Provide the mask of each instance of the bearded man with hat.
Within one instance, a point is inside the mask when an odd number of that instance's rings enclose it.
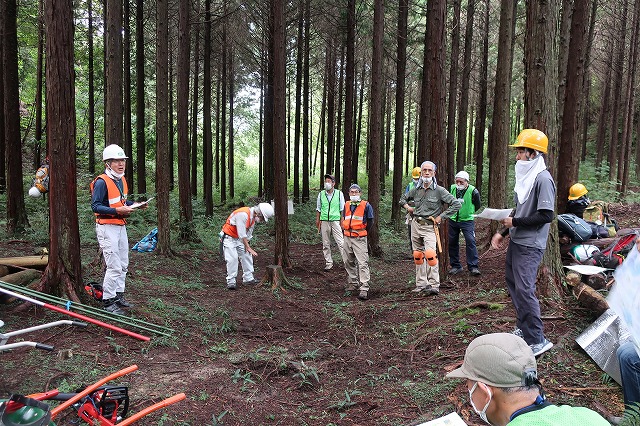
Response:
[[[537,356],[550,349],[554,345],[545,336],[541,318],[539,301],[535,293],[537,272],[546,247],[550,224],[554,217],[556,186],[547,168],[543,154],[547,153],[548,137],[538,129],[525,129],[519,135],[515,144],[511,145],[516,151],[514,202],[516,206],[508,218],[500,220],[505,228],[492,236],[491,246],[499,249],[505,236],[509,235],[510,239],[506,255],[505,275],[507,287],[516,311],[516,327],[513,332],[523,338],[531,347],[533,353]]]
[[[609,422],[595,412],[587,408],[552,404],[546,399],[542,385],[538,378],[537,363],[531,348],[521,337],[508,333],[493,333],[478,337],[471,342],[466,350],[462,366],[446,375],[447,378],[465,378],[471,406],[485,423],[495,426],[609,426]]]
[[[480,275],[478,264],[479,258],[476,245],[475,234],[474,214],[481,206],[480,192],[474,186],[469,184],[469,175],[465,170],[458,172],[455,176],[455,184],[451,185],[450,193],[462,202],[461,208],[454,215],[449,218],[448,236],[449,240],[448,250],[451,268],[448,274],[455,275],[463,271],[459,257],[459,241],[460,231],[463,234],[466,245],[466,261],[468,269],[471,275],[478,276]]]

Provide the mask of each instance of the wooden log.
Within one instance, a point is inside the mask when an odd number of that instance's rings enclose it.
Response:
[[[32,269],[26,269],[21,271],[3,276],[0,280],[7,283],[16,285],[26,287],[33,283],[35,281],[40,280],[42,276],[42,272]],[[14,299],[2,294],[0,297],[0,303],[11,303]]]
[[[588,276],[587,280],[587,284],[592,288],[595,290],[601,290],[606,288],[607,283],[607,279],[603,275],[599,274],[596,274]]]
[[[43,256],[28,256],[16,257],[0,258],[0,265],[15,266],[25,267],[29,268],[38,267],[46,267],[48,263],[48,256],[47,255]]]
[[[582,306],[592,311],[596,315],[598,316],[605,312],[609,307],[608,303],[602,295],[589,286],[581,282],[573,288],[573,294]]]
[[[8,267],[4,265],[0,265],[0,277],[2,277],[9,274],[9,269]]]
[[[571,288],[575,287],[580,283],[582,279],[581,274],[579,274],[575,272],[569,272],[566,276],[566,281],[568,286],[573,287]]]

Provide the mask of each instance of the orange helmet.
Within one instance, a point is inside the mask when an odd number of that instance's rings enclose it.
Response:
[[[588,193],[588,191],[584,185],[580,183],[576,183],[570,187],[568,199],[571,200],[575,200],[583,196]]]
[[[544,153],[548,153],[548,139],[546,135],[541,131],[536,129],[525,129],[517,136],[517,142],[509,146],[516,148],[528,148]]]
[[[420,178],[421,172],[421,171],[420,167],[414,167],[412,171],[412,177],[413,179],[417,179]]]

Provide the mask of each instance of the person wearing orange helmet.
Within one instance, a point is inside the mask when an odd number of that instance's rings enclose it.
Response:
[[[584,212],[586,208],[590,205],[590,200],[586,195],[588,192],[587,188],[582,183],[576,183],[570,187],[567,205],[566,208],[566,213],[571,213],[583,219]]]
[[[554,217],[556,186],[547,168],[543,154],[547,154],[548,138],[542,131],[535,129],[525,129],[519,135],[515,144],[511,145],[516,151],[514,200],[516,206],[510,216],[501,221],[505,228],[493,236],[491,242],[492,247],[499,248],[506,234],[510,236],[506,259],[505,275],[507,287],[517,314],[515,334],[523,337],[536,356],[550,349],[554,345],[544,336],[544,328],[541,318],[539,301],[535,293],[537,272],[546,247],[550,224]]]

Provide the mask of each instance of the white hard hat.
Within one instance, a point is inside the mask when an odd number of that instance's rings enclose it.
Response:
[[[268,222],[268,219],[274,216],[274,210],[271,204],[265,203],[260,203],[259,202],[258,207],[260,210],[265,221],[266,222]]]
[[[103,155],[103,161],[114,159],[126,159],[128,158],[125,154],[124,150],[119,146],[115,144],[112,144],[104,148]]]
[[[41,193],[39,189],[34,186],[29,189],[28,194],[32,197],[37,198],[41,196]]]
[[[468,182],[470,179],[469,174],[465,171],[464,170],[459,172],[455,175],[456,180],[458,178],[460,178],[464,179]]]
[[[599,251],[598,247],[592,245],[584,244],[579,245],[575,246],[571,249],[571,252],[577,261],[582,262],[590,258],[594,253]]]

